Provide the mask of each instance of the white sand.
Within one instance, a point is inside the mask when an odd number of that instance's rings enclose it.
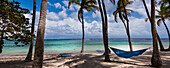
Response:
[[[152,64],[150,63],[152,51],[148,51],[142,55],[139,56],[126,59],[127,58],[123,58],[117,57],[113,52],[110,56],[111,62],[104,62],[104,56],[101,54],[94,52],[87,52],[82,54],[78,53],[75,54],[78,54],[73,56],[67,57],[57,57],[58,54],[49,54],[44,56],[44,61],[43,68],[153,68],[149,66]],[[0,56],[0,68],[28,68],[32,66],[32,62],[24,62],[25,56]],[[163,64],[162,68],[170,68],[170,51],[166,51],[168,52],[162,52],[160,53]]]

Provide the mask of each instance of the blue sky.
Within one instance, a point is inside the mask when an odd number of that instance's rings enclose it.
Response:
[[[45,38],[48,39],[64,39],[81,38],[82,36],[81,24],[78,20],[77,18],[77,14],[79,9],[79,6],[73,4],[70,8],[70,9],[67,8],[68,4],[68,0],[48,0],[47,13],[46,25],[46,29]],[[151,38],[150,24],[149,22],[145,22],[145,18],[147,18],[142,2],[140,0],[136,0],[133,4],[128,6],[127,8],[134,10],[136,12],[131,13],[131,16],[129,16],[130,23],[130,27],[131,37],[134,38]],[[102,38],[102,28],[100,15],[99,11],[96,11],[96,14],[91,12],[84,11],[85,25],[85,38]],[[115,17],[111,14],[115,11],[116,6],[111,3],[110,4],[110,0],[105,0],[106,7],[107,11],[109,27],[109,38],[127,38],[124,27],[121,21],[118,18],[118,23],[115,23],[114,18]],[[21,3],[21,6],[28,9],[32,12],[33,6],[33,0],[15,0]],[[164,26],[161,23],[161,26],[157,28],[158,30],[159,35],[163,38],[167,38],[167,34]],[[40,13],[41,1],[42,0],[37,0],[37,7],[36,22],[36,26],[34,27],[38,28],[37,27]],[[29,14],[25,14],[26,17],[30,18],[30,23],[32,16]],[[149,8],[150,10],[150,2],[148,1],[146,1]],[[170,23],[167,23],[170,21],[166,21],[168,26],[170,26]],[[160,9],[158,5],[156,9]],[[37,31],[37,29],[34,30]],[[35,33],[36,35],[36,32]]]

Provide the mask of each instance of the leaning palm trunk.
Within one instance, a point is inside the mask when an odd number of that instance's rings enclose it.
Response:
[[[102,7],[100,1],[101,0],[98,0],[98,2],[100,10],[102,21],[103,37],[104,46],[105,50],[105,55],[104,53],[105,57],[105,61],[107,62],[110,61],[109,55],[108,42],[108,36],[107,23],[107,17],[106,13],[107,15],[105,7],[104,0],[102,0],[103,9],[102,11]],[[104,9],[104,13],[103,15],[103,11]]]
[[[167,31],[169,40],[169,48],[168,48],[170,51],[170,33],[168,28],[166,24],[164,19],[162,19],[164,25]]]
[[[32,23],[31,34],[31,42],[30,46],[29,51],[26,58],[25,57],[25,61],[31,61],[32,59],[32,54],[34,41],[34,27],[35,23],[36,9],[36,0],[34,0],[33,13]]]
[[[129,21],[127,21],[127,30],[128,40],[130,48],[130,51],[133,51],[131,39],[130,35],[129,26]]]
[[[155,0],[151,0],[151,27],[153,42],[153,52],[152,56],[151,63],[153,67],[161,67],[162,65],[162,63],[159,53],[157,41],[157,33],[155,19]]]
[[[160,38],[157,32],[157,37],[160,47],[160,51],[165,51],[164,47]]]
[[[42,68],[43,63],[43,59],[44,47],[44,37],[45,31],[46,17],[47,4],[48,0],[42,0],[41,6],[40,17],[38,26],[37,35],[35,49],[34,59],[33,64],[33,68]]]
[[[82,41],[82,48],[81,53],[85,52],[84,51],[84,21],[83,14],[83,10],[81,10],[82,12],[82,17],[81,15],[82,19],[82,34],[83,32]]]
[[[131,40],[129,27],[129,21],[127,16],[127,12],[125,7],[124,0],[122,0],[122,2],[125,14],[126,18],[125,18],[127,23],[127,27],[126,32],[127,32],[128,40],[130,48],[130,51],[133,51],[132,43]]]
[[[151,24],[151,19],[148,9],[146,5],[145,0],[142,0],[143,3],[147,14],[148,18]],[[164,51],[165,50],[160,38],[158,33],[157,32],[157,36],[159,43],[161,52],[162,51]]]

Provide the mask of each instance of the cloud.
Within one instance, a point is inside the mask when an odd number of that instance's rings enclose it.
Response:
[[[74,11],[70,12],[71,11],[65,8],[68,6],[68,1],[61,1],[65,4],[63,5],[60,4],[62,10],[57,13],[53,11],[47,11],[46,31],[45,38],[52,39],[60,39],[77,38],[81,38],[82,36],[82,23],[79,22],[77,18],[78,9],[81,7],[77,6],[72,6],[74,9]],[[145,10],[143,7],[143,4],[139,1],[138,1],[133,4],[129,6],[128,7],[139,13],[139,14],[143,16],[140,18],[132,17],[134,16],[129,17],[130,25],[130,29],[131,37],[134,38],[139,38],[147,37],[151,38],[151,29],[150,24],[149,22],[145,22],[146,15]],[[88,17],[87,19],[85,18],[85,38],[102,38],[102,26],[100,12],[98,11],[97,10],[95,15],[95,13],[91,13],[92,14],[90,15],[87,15],[90,14],[90,13],[85,13],[84,16],[84,17]],[[114,18],[114,17],[112,14],[114,6],[111,7],[113,8],[109,8],[109,6],[106,6],[107,10],[108,20],[108,30],[109,38],[127,38],[126,32],[123,23],[119,20],[121,19],[118,19],[118,23],[115,23]],[[162,26],[157,27],[160,37],[162,38],[167,36],[166,30],[163,24],[160,25]],[[36,23],[38,23],[39,17],[40,12],[37,11],[36,19]],[[107,0],[105,5],[107,5],[112,4],[108,1],[110,0]],[[29,15],[24,15],[32,20],[31,19],[32,16],[28,14]],[[148,1],[147,4],[149,8],[150,3]],[[170,26],[170,23],[167,23],[167,26]],[[39,25],[36,25],[35,27],[36,29],[34,30],[37,30],[37,26]],[[169,22],[168,20],[165,22]],[[87,21],[90,20],[92,21]],[[139,6],[136,6],[137,5]]]
[[[61,4],[60,3],[56,3],[54,4],[55,8],[61,8]]]
[[[47,2],[48,5],[53,6],[55,6],[49,2]]]
[[[62,1],[64,4],[64,6],[68,6],[68,2],[70,1]]]
[[[54,12],[48,12],[47,15],[47,19],[52,20],[59,20],[59,16]]]
[[[66,9],[63,5],[62,8],[63,10],[57,14],[62,18],[66,18],[67,16]]]
[[[71,6],[70,4],[70,8],[68,10],[74,11],[75,10],[74,7],[75,9],[77,5],[72,4]],[[68,2],[70,1],[62,1],[65,7],[68,7]],[[73,5],[74,5],[74,6],[73,7]]]

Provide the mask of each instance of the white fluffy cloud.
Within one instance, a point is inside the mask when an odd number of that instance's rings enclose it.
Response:
[[[53,6],[55,6],[49,2],[47,2],[48,5]]]
[[[61,17],[64,18],[68,17],[67,16],[66,9],[63,5],[62,8],[63,10],[57,14]]]
[[[54,4],[56,8],[61,8],[61,4],[60,3],[56,3]]]

